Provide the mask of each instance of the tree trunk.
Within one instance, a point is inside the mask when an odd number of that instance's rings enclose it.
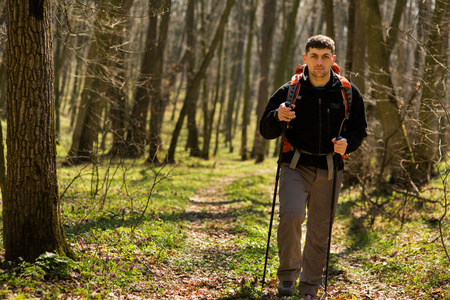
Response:
[[[259,132],[259,121],[261,118],[268,100],[268,91],[267,86],[271,53],[272,39],[275,22],[276,0],[265,0],[263,18],[264,21],[261,30],[261,39],[260,72],[260,77],[258,93],[257,120],[258,120],[257,129],[254,142],[255,158],[257,163],[263,161],[268,148],[268,140],[264,139]]]
[[[2,112],[0,115],[0,117],[3,117],[6,110],[6,56],[6,52],[3,52],[1,56],[2,57],[0,61],[0,109]],[[6,14],[6,1],[0,1],[0,24],[3,24],[5,20]]]
[[[353,43],[352,50],[352,58],[350,58],[352,62],[350,71],[352,72],[349,78],[358,88],[363,95],[365,94],[366,76],[365,78],[366,66],[366,41],[364,28],[359,1],[356,1],[355,10],[355,22],[353,36],[354,41],[358,41],[355,43]],[[348,70],[343,70],[346,72]]]
[[[0,123],[0,184],[2,199],[7,199],[8,195],[7,189],[6,172],[5,148],[5,145],[3,131],[3,126],[1,121]]]
[[[114,6],[111,13],[117,20],[114,30],[111,37],[113,45],[117,45],[113,48],[118,49],[113,53],[109,63],[111,70],[110,80],[108,83],[108,87],[106,94],[110,102],[109,119],[111,123],[112,143],[110,155],[123,157],[127,152],[125,140],[126,99],[126,81],[127,83],[125,68],[125,52],[121,45],[123,44],[126,39],[125,33],[129,27],[130,11],[134,0],[115,0]]]
[[[382,165],[381,167],[390,173],[392,182],[401,180],[401,169],[400,162],[403,160],[411,160],[411,148],[405,130],[392,82],[391,75],[389,72],[389,58],[390,54],[389,49],[392,49],[392,44],[387,47],[383,36],[382,25],[382,20],[379,5],[377,0],[361,0],[360,2],[364,23],[365,33],[367,44],[370,75],[373,87],[372,98],[376,100],[376,107],[380,119],[383,132],[384,144],[384,156],[381,161]]]
[[[221,72],[222,66],[222,61],[223,39],[223,35],[220,43],[218,51],[219,51],[217,60],[218,60],[216,83],[215,87],[215,91],[212,108],[213,109],[209,110],[207,105],[205,109],[206,110],[205,117],[205,126],[204,139],[202,151],[202,158],[209,159],[210,145],[212,134],[213,126],[215,118],[217,106],[219,99],[220,87],[222,71]],[[226,87],[221,87],[224,88]]]
[[[439,125],[438,127],[439,116],[437,110],[441,102],[445,97],[445,90],[442,83],[445,79],[445,66],[447,66],[447,54],[445,44],[446,39],[444,35],[448,34],[448,30],[444,30],[447,21],[445,18],[447,11],[450,7],[447,0],[437,0],[432,21],[431,31],[428,36],[428,42],[426,46],[425,72],[423,81],[424,85],[420,107],[419,121],[421,125],[419,128],[416,140],[416,145],[415,166],[412,168],[413,172],[413,179],[416,185],[422,185],[429,181],[432,168],[436,163],[436,157],[439,147],[438,139],[439,135]]]
[[[2,59],[0,62],[0,109],[3,111],[7,110],[6,109],[6,93],[7,95],[6,88],[6,58],[6,52],[3,52]],[[1,113],[0,116],[1,118],[4,113]]]
[[[94,30],[94,36],[90,48],[88,56],[89,63],[86,69],[86,77],[83,92],[82,90],[74,131],[73,130],[72,144],[66,161],[71,164],[77,164],[92,161],[96,156],[94,145],[97,141],[102,112],[106,102],[105,95],[105,87],[104,83],[105,79],[110,77],[105,68],[110,50],[112,49],[111,45],[110,33],[106,28],[106,23],[108,19],[109,9],[108,5],[102,2],[99,8]]]
[[[348,13],[348,18],[347,27],[348,29],[346,51],[345,64],[344,70],[340,73],[349,79],[352,72],[353,60],[353,54],[355,38],[354,37],[356,29],[355,25],[356,17],[356,0],[350,0],[349,4]]]
[[[57,142],[59,140],[60,132],[60,124],[61,104],[62,94],[60,89],[61,87],[61,75],[63,67],[64,67],[67,50],[67,47],[64,47],[63,42],[61,36],[57,36],[59,37],[55,38],[56,47],[54,55],[55,82],[54,85],[55,102],[56,124],[55,123],[56,130]],[[57,6],[58,12],[58,18],[61,19],[62,11]],[[68,76],[65,73],[64,76]]]
[[[244,161],[248,159],[247,140],[247,130],[249,123],[249,112],[250,92],[251,88],[250,81],[250,76],[252,52],[254,28],[255,17],[257,6],[257,0],[255,5],[255,0],[251,0],[249,6],[250,4],[250,10],[249,31],[247,41],[246,57],[245,74],[245,84],[243,101],[242,120],[241,146],[240,155],[241,153],[241,160]]]
[[[284,39],[278,55],[277,56],[278,60],[276,65],[275,70],[273,85],[273,90],[277,89],[291,78],[285,78],[284,74],[286,74],[286,69],[290,69],[292,77],[294,73],[296,66],[292,66],[288,67],[287,64],[289,60],[291,45],[295,43],[295,34],[297,26],[297,17],[298,9],[300,4],[300,0],[294,0],[292,3],[292,8],[290,12],[287,16],[287,26],[284,34],[283,35]]]
[[[217,155],[219,147],[219,141],[220,137],[222,121],[224,114],[224,109],[226,101],[228,81],[229,76],[228,75],[228,69],[226,66],[226,62],[228,61],[229,53],[229,47],[225,46],[223,57],[222,69],[223,77],[221,83],[222,87],[219,100],[220,102],[220,106],[218,120],[216,124],[215,146],[214,149],[213,156]],[[227,45],[229,40],[229,34],[230,30],[227,30],[224,34],[224,40],[225,38],[224,45]]]
[[[229,94],[225,122],[225,140],[228,144],[230,153],[234,152],[233,139],[233,113],[238,110],[235,107],[239,98],[237,95],[241,86],[242,70],[246,31],[246,13],[244,8],[243,10],[244,1],[239,1],[236,12],[237,26],[238,26],[235,43],[237,44],[234,47],[235,53],[231,62],[232,66],[231,71],[232,76],[231,77]]]
[[[159,7],[161,0],[149,1],[149,6],[148,10],[149,20],[149,24],[147,29],[146,44],[143,61],[141,67],[140,76],[136,88],[128,132],[127,133],[126,141],[128,150],[127,153],[129,157],[139,157],[144,154],[144,151],[146,139],[146,128],[149,105],[151,100],[150,81],[152,76],[155,72],[155,64],[154,64],[157,48],[157,34],[158,16],[153,14]]]
[[[334,19],[334,9],[333,0],[323,0],[324,4],[325,15],[326,23],[326,32],[327,36],[328,36],[334,40],[335,40],[335,36]]]
[[[15,261],[20,257],[29,262],[34,262],[37,257],[47,251],[56,251],[61,255],[74,255],[64,238],[59,213],[59,200],[56,167],[56,146],[54,81],[52,19],[51,2],[23,1],[7,0],[7,7],[7,90],[8,94],[7,127],[7,165],[8,169],[6,185],[7,197],[3,199],[3,237],[6,261]]]
[[[196,1],[193,0],[188,3],[186,21],[186,31],[187,53],[186,67],[187,69],[187,80],[186,89],[189,90],[192,85],[195,76],[196,62],[196,42],[197,36],[195,21],[195,7]],[[190,149],[190,155],[195,157],[200,156],[198,137],[198,132],[196,122],[197,103],[200,86],[199,84],[193,91],[189,99],[185,99],[185,103],[190,104],[187,108],[188,121],[187,125],[188,129],[187,148]]]
[[[170,13],[165,13],[161,18],[159,29],[158,45],[156,51],[156,56],[154,62],[154,76],[150,79],[151,101],[150,109],[151,113],[149,128],[149,155],[146,163],[159,164],[158,153],[162,144],[161,137],[161,130],[163,118],[166,106],[167,100],[162,93],[162,81],[164,74],[164,65],[166,44],[170,20]],[[165,11],[170,12],[172,1],[170,0],[164,2]]]
[[[219,44],[220,38],[224,28],[232,7],[236,0],[227,0],[226,7],[222,15],[217,28],[213,39],[210,45],[209,50],[193,80],[191,87],[187,90],[186,97],[173,133],[169,149],[165,161],[169,163],[175,163],[175,156],[176,148],[179,136],[185,116],[186,116],[187,110],[190,104],[187,100],[191,97],[193,93],[199,85],[202,78],[206,72],[206,70],[210,63],[214,55],[215,50]]]

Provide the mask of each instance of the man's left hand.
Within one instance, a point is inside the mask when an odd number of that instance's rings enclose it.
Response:
[[[346,151],[347,145],[347,141],[345,138],[339,139],[341,140],[336,140],[336,138],[333,138],[332,141],[334,144],[334,152],[340,154],[340,155],[344,155]]]

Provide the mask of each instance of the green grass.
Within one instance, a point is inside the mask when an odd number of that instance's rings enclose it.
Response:
[[[254,282],[261,279],[266,245],[275,172],[275,159],[269,159],[260,165],[251,161],[241,162],[230,154],[207,161],[180,154],[178,165],[153,168],[140,161],[117,161],[110,164],[106,159],[101,166],[60,167],[58,171],[60,190],[64,195],[61,201],[61,216],[67,240],[77,255],[77,261],[50,255],[33,264],[23,262],[11,268],[4,268],[0,276],[1,283],[0,298],[25,299],[35,298],[52,299],[75,297],[82,299],[112,299],[129,294],[150,299],[173,299],[166,293],[182,284],[186,291],[176,291],[181,295],[208,293],[208,297],[216,299],[270,299],[275,297],[276,290],[272,285],[261,290],[260,286],[254,287]],[[411,203],[408,207],[404,224],[399,215],[391,219],[379,214],[370,226],[358,188],[342,192],[333,236],[330,287],[332,293],[344,299],[364,299],[362,285],[372,283],[380,290],[400,289],[406,299],[428,299],[431,295],[437,299],[450,299],[450,265],[443,250],[436,221],[443,213],[443,207],[435,203],[424,203],[419,210]],[[277,263],[276,232],[277,218],[275,217],[267,276],[268,281],[275,279]],[[443,221],[446,243],[449,248],[449,215]],[[220,201],[214,202],[208,198],[192,201],[196,196],[205,193],[208,197],[221,196]],[[400,204],[401,196],[394,194],[385,200]],[[442,195],[429,191],[427,197],[442,200]],[[208,194],[216,186],[222,195]],[[383,299],[380,293],[371,298]],[[432,184],[440,186],[438,180]],[[196,210],[189,209],[196,204]],[[211,277],[218,282],[210,282]]]

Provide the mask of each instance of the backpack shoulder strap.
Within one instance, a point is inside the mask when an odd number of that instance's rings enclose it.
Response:
[[[342,89],[343,102],[345,107],[345,119],[348,119],[350,115],[351,106],[352,102],[352,90],[350,82],[345,77],[338,75],[339,78],[343,88]]]
[[[291,104],[295,104],[296,99],[300,89],[300,80],[302,76],[302,74],[295,74],[292,78],[289,87],[286,101],[290,102]]]
[[[299,92],[300,88],[300,81],[302,77],[303,70],[305,66],[306,65],[298,65],[296,69],[295,73],[292,77],[290,83],[286,101],[288,101],[293,104],[295,104],[296,98]]]

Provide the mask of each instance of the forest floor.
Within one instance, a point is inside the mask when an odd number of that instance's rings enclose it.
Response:
[[[209,263],[203,265],[202,269],[193,268],[187,271],[177,266],[172,266],[165,261],[153,266],[152,272],[159,289],[164,290],[164,297],[170,299],[242,299],[248,297],[254,299],[288,299],[289,297],[277,297],[277,281],[272,273],[264,287],[260,285],[265,256],[260,255],[259,260],[254,261],[254,273],[243,277],[230,276],[228,271],[229,267],[222,257],[232,257],[234,253],[238,251],[230,242],[239,238],[240,233],[234,230],[234,224],[231,220],[233,213],[237,208],[235,204],[227,198],[225,187],[237,179],[236,176],[229,176],[210,186],[198,190],[185,210],[191,217],[191,222],[189,226],[189,235],[187,244],[191,245],[189,253],[185,253],[193,263],[207,259]],[[335,261],[339,259],[339,268],[330,268],[330,283],[328,287],[328,295],[321,299],[442,299],[439,294],[441,290],[437,289],[431,293],[421,293],[414,296],[408,296],[400,285],[384,283],[383,279],[368,272],[361,270],[362,263],[360,258],[355,258],[338,239],[334,241],[331,251]],[[334,235],[343,237],[349,230],[348,225],[343,222],[338,218],[334,227]],[[233,288],[237,290],[235,295],[221,296],[225,290],[233,292]],[[372,257],[373,261],[384,259],[377,257]],[[276,235],[276,225],[274,225],[273,235]],[[291,299],[300,299],[298,294]],[[323,296],[323,291],[319,291],[319,297]],[[250,292],[259,289],[260,293]],[[272,271],[276,270],[276,266],[272,266]],[[276,257],[276,252],[269,255]]]
[[[25,262],[13,265],[3,261],[3,268],[0,272],[0,299],[223,299],[280,299],[277,295],[276,269],[278,265],[276,238],[278,204],[275,214],[270,246],[265,285],[261,287],[275,176],[275,158],[258,164],[231,159],[216,161],[185,158],[178,165],[153,168],[141,162],[105,163],[100,167],[82,166],[78,168],[62,167],[58,171],[61,188],[61,215],[67,239],[76,255],[75,261],[47,253],[32,264]],[[442,195],[421,193],[430,200],[422,203],[418,211],[413,200],[394,193],[386,199],[378,199],[377,213],[371,222],[370,207],[363,200],[370,192],[357,186],[345,188],[342,192],[333,231],[328,292],[324,299],[450,299],[450,264],[444,253],[439,234],[438,220],[442,213]],[[448,215],[442,221],[445,243],[450,244]],[[430,186],[429,190],[434,191],[442,189]],[[298,294],[290,299],[300,299]]]

